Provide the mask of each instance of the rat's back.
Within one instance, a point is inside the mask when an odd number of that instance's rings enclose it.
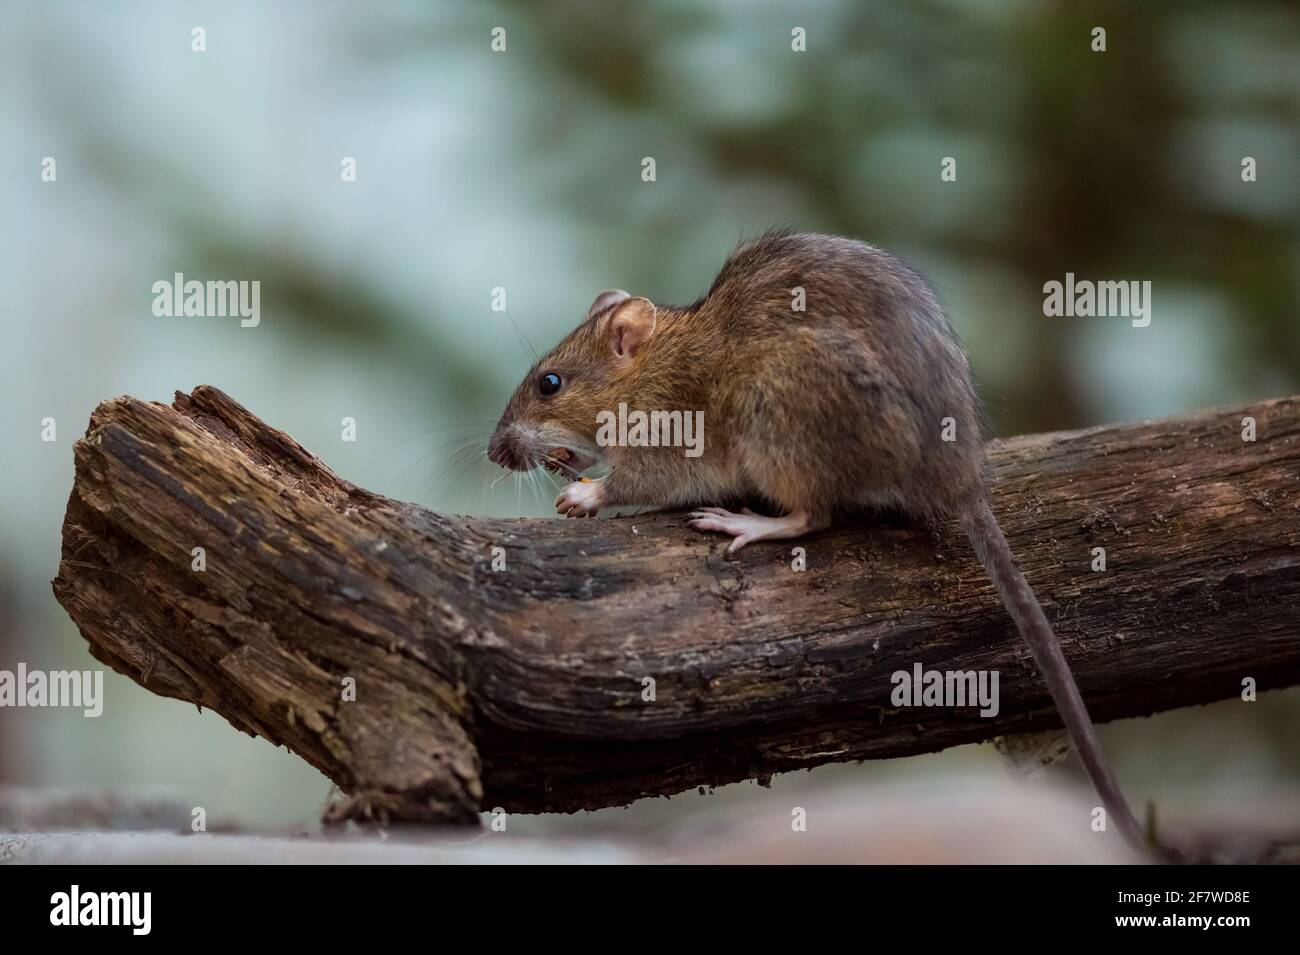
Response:
[[[923,514],[952,513],[981,485],[982,434],[968,363],[931,289],[917,273],[887,252],[848,238],[776,231],[738,248],[720,271],[708,294],[695,306],[701,318],[721,324],[733,350],[729,375],[719,384],[725,404],[743,429],[754,483],[779,490],[794,480],[793,469],[817,486],[818,505],[832,509],[864,503],[892,505]]]

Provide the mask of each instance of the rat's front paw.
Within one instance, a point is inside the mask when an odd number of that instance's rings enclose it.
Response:
[[[566,486],[556,501],[557,512],[571,518],[594,516],[603,505],[603,480],[573,482]]]

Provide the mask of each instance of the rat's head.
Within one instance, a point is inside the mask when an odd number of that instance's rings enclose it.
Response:
[[[649,300],[611,289],[596,296],[583,321],[531,369],[512,396],[490,440],[487,454],[494,463],[522,472],[542,465],[574,479],[602,460],[602,450],[596,444],[597,414],[615,407],[620,397],[626,401],[627,378],[639,348],[654,334],[656,309]]]

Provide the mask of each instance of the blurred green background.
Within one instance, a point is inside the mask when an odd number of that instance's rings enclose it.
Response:
[[[223,388],[358,484],[446,512],[550,514],[549,501],[504,481],[476,452],[530,358],[513,325],[542,351],[578,320],[596,291],[616,285],[667,303],[694,300],[738,239],[780,224],[859,237],[897,252],[931,276],[970,350],[996,434],[1143,418],[1300,391],[1300,7],[1277,3],[903,2],[408,3],[398,2],[4,3],[0,53],[0,270],[4,289],[0,355],[0,668],[68,669],[94,663],[51,592],[76,440],[97,401],[123,393],[163,401],[202,382]],[[217,816],[277,827],[315,819],[329,785],[289,753],[233,732],[219,716],[155,697],[109,672],[105,715],[90,720],[71,710],[0,710],[0,781],[170,790]],[[1103,735],[1133,798],[1233,800],[1238,793],[1300,783],[1300,695],[1295,690],[1107,726]],[[1154,318],[1143,330],[1123,320],[1044,318],[1041,286],[1070,270],[1081,278],[1151,280]],[[261,280],[263,321],[153,317],[151,284],[178,271],[191,278]],[[934,756],[817,770],[812,781],[861,782],[960,770],[1001,773],[992,747],[967,747]],[[770,792],[748,784],[599,814],[615,827],[697,808],[781,798],[783,779]],[[507,289],[509,316],[489,308],[494,287]],[[958,181],[940,182],[942,157],[958,159]],[[341,417],[357,419],[358,441],[340,441]],[[507,52],[490,51],[490,30],[505,27]],[[1089,49],[1094,26],[1107,29],[1107,52]],[[58,441],[39,440],[44,417],[57,419]],[[342,158],[356,158],[357,182],[341,182]],[[57,159],[57,182],[40,180],[45,156]],[[792,28],[806,29],[807,52],[791,51]],[[190,50],[194,26],[206,29],[207,52]],[[1258,181],[1242,182],[1244,156],[1257,160]],[[656,158],[657,182],[640,180],[645,156]]]

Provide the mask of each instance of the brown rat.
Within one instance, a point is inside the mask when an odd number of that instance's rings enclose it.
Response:
[[[685,307],[663,306],[615,289],[599,294],[582,322],[530,371],[508,403],[488,447],[492,461],[518,471],[545,465],[573,479],[557,500],[557,510],[571,517],[595,515],[601,508],[628,505],[693,508],[691,527],[732,535],[729,553],[755,541],[798,537],[825,527],[837,513],[867,506],[894,507],[927,521],[957,518],[1030,649],[1088,773],[1122,834],[1139,846],[1142,833],[1106,763],[1090,719],[1054,633],[1033,591],[1019,569],[989,505],[980,414],[968,362],[936,298],[924,280],[893,256],[861,242],[834,236],[772,232],[734,251],[703,298]],[[703,453],[689,457],[680,446],[613,446],[598,441],[600,426],[618,408],[646,411],[703,412]],[[775,517],[705,505],[760,498],[780,513]],[[609,466],[606,478],[576,480],[597,463]]]

